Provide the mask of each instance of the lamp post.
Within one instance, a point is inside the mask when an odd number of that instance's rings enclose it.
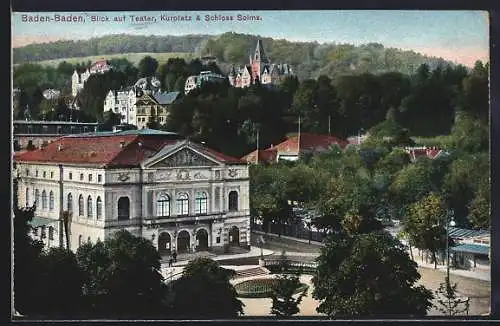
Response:
[[[362,144],[361,143],[361,133],[365,132],[364,131],[363,127],[362,129],[361,127],[358,131],[358,145]]]
[[[446,248],[447,268],[447,282],[449,282],[450,265],[449,244],[449,226],[454,227],[456,224],[454,220],[454,212],[453,210],[449,210],[446,217]],[[451,220],[448,219],[451,217]]]

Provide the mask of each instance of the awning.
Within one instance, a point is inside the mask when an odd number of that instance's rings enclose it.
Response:
[[[46,218],[42,217],[33,217],[32,221],[28,223],[34,228],[51,224],[53,225],[59,223],[59,220]]]
[[[455,246],[451,248],[452,251],[457,252],[473,253],[474,254],[489,255],[489,246],[480,245],[474,244],[460,244],[462,245]]]
[[[476,230],[464,229],[452,227],[449,228],[449,233],[450,237],[455,238],[468,238],[486,235],[489,235],[489,231],[485,230]]]

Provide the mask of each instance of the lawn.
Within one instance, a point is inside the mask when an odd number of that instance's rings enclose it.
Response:
[[[440,135],[442,136],[430,137],[413,137],[411,138],[415,141],[415,145],[418,146],[436,147],[445,148],[449,148],[452,140],[451,135]]]
[[[158,61],[160,65],[167,62],[169,58],[183,58],[186,60],[190,60],[194,58],[194,53],[176,53],[172,52],[162,53],[145,53],[132,53],[112,54],[93,56],[79,57],[65,58],[49,60],[34,62],[42,65],[50,65],[54,66],[64,61],[73,64],[90,61],[93,62],[100,60],[107,59],[107,60],[119,58],[125,58],[131,62],[135,65],[144,57],[149,55],[154,58]]]

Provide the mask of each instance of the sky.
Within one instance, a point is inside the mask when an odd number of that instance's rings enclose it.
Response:
[[[409,11],[332,10],[330,11],[203,11],[193,12],[189,11],[175,12],[171,11],[139,12],[104,12],[12,13],[12,46],[17,47],[32,43],[40,43],[68,39],[75,40],[114,34],[154,35],[219,34],[230,32],[242,33],[295,41],[317,41],[321,43],[348,43],[356,45],[372,42],[380,43],[387,47],[393,47],[439,57],[471,67],[476,60],[489,61],[489,20],[488,13],[483,11]],[[55,14],[63,16],[82,16],[83,22],[69,22],[55,21]],[[167,21],[161,16],[190,16],[192,21]],[[211,17],[218,16],[233,17],[232,21],[206,20],[207,14]],[[53,19],[48,22],[25,21],[28,17],[34,19],[41,16]],[[239,20],[237,16],[259,16],[259,20]],[[91,15],[109,19],[105,22],[91,22]],[[133,20],[143,16],[149,17],[154,21],[140,22]],[[124,17],[123,21],[114,21],[115,17]]]

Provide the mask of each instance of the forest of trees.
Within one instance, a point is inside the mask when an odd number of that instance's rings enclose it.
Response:
[[[301,116],[301,127],[304,132],[327,133],[329,129],[332,134],[344,138],[368,130],[378,124],[393,124],[396,128],[400,125],[408,136],[432,137],[450,134],[456,118],[460,112],[468,112],[486,127],[489,116],[488,83],[488,65],[478,61],[471,71],[463,66],[438,66],[433,69],[425,64],[418,67],[414,74],[408,75],[399,72],[373,73],[342,75],[332,78],[323,74],[316,79],[299,80],[296,76],[286,77],[276,88],[257,84],[245,89],[233,88],[228,83],[213,85],[208,84],[180,98],[169,107],[170,114],[165,125],[155,127],[177,132],[198,141],[203,141],[214,148],[234,156],[243,156],[256,146],[256,133],[258,129],[262,148],[281,142],[289,133],[297,131],[298,116]],[[79,119],[106,123],[103,110],[104,99],[109,90],[132,85],[139,77],[154,73],[162,83],[162,91],[183,91],[185,81],[188,76],[206,69],[220,71],[215,63],[205,67],[198,59],[187,62],[183,59],[172,58],[160,66],[152,57],[144,57],[137,68],[126,59],[115,59],[109,62],[117,68],[105,74],[97,74],[90,77],[78,99],[82,112]],[[34,119],[48,119],[62,114],[62,120],[69,119],[70,109],[63,110],[69,100],[66,92],[59,100],[45,100],[41,94],[45,87],[56,88],[64,83],[67,90],[71,73],[76,66],[63,62],[54,68],[31,64],[19,65],[14,71],[14,86],[19,88],[20,92],[14,103],[14,118],[22,118],[24,108],[28,106]],[[485,132],[482,126],[474,132]]]
[[[292,65],[295,73],[301,80],[325,75],[332,78],[341,74],[377,73],[396,71],[406,74],[413,74],[420,65],[425,63],[432,69],[439,65],[449,64],[441,58],[430,57],[411,51],[405,51],[393,48],[386,48],[382,45],[377,43],[370,43],[358,46],[332,43],[322,44],[315,42],[293,42],[281,39],[275,39],[246,34],[240,34],[228,32],[217,36],[199,35],[173,36],[154,36],[112,35],[78,41],[60,41],[43,44],[33,44],[13,49],[13,62],[16,64],[53,59],[123,53],[135,53],[148,52],[152,53],[173,52],[193,53],[197,56],[208,55],[215,56],[223,72],[227,74],[232,65],[249,64],[249,57],[255,49],[257,39],[262,39],[265,52],[272,63],[287,63]]]
[[[111,54],[152,52],[153,53],[169,52],[180,53],[191,53],[199,51],[200,46],[210,37],[206,35],[163,36],[146,36],[121,34],[119,35],[110,35],[94,38],[87,40],[72,40],[38,44],[32,44],[17,48],[13,48],[13,63],[16,64],[46,60],[63,58],[80,57]]]

